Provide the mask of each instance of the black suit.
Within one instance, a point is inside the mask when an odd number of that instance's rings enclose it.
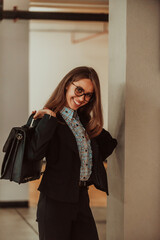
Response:
[[[40,191],[46,193],[50,197],[54,199],[59,201],[70,202],[75,202],[78,200],[79,190],[78,186],[80,177],[80,160],[76,140],[71,130],[68,126],[63,119],[59,113],[57,118],[51,117],[46,113],[43,118],[39,121],[36,128],[36,132],[30,144],[29,149],[29,156],[28,156],[30,160],[40,159],[45,156],[47,163],[46,170],[42,179],[39,189]],[[108,189],[107,178],[105,169],[103,165],[103,161],[112,153],[117,144],[117,141],[111,137],[111,135],[107,131],[103,129],[100,135],[95,138],[91,140],[91,144],[93,156],[93,167],[92,172],[91,181],[95,186],[97,188],[104,191],[108,194]]]
[[[55,213],[55,209],[58,209],[59,217],[59,222],[61,222],[65,212],[61,210],[66,204],[70,204],[71,208],[70,215],[76,215],[76,223],[86,214],[89,220],[87,225],[92,227],[85,234],[87,240],[89,236],[97,240],[95,226],[90,210],[87,198],[88,194],[81,191],[79,187],[80,173],[80,167],[81,161],[80,161],[78,149],[75,137],[69,127],[65,122],[59,112],[57,118],[51,117],[46,113],[41,120],[37,120],[37,124],[35,133],[30,143],[28,154],[29,160],[38,160],[45,156],[47,162],[46,169],[39,187],[41,194],[38,211],[38,216],[39,226],[45,226],[46,233],[53,236],[53,225],[57,230],[59,225],[57,225],[58,217],[55,218],[51,212]],[[93,157],[93,167],[91,176],[89,180],[89,184],[94,184],[96,188],[106,192],[108,195],[108,188],[106,172],[104,167],[103,162],[113,151],[117,144],[117,141],[111,137],[111,136],[107,131],[103,129],[100,135],[92,139],[91,140],[91,145]],[[48,224],[42,223],[42,218],[46,217],[44,210],[46,206],[50,206],[48,213],[47,218],[52,219],[51,227],[47,228]],[[79,226],[84,229],[85,224],[79,224],[75,224],[75,229],[79,229]],[[71,238],[65,238],[66,232],[64,234],[64,238],[58,239],[58,236],[56,240],[67,239]],[[90,231],[94,233],[93,236],[89,235]],[[50,240],[53,238],[49,237],[45,240]],[[76,232],[74,236],[80,236]],[[83,214],[79,215],[79,210]],[[48,203],[52,201],[52,205]],[[62,233],[60,230],[58,234]],[[82,204],[83,200],[85,204]],[[82,122],[84,121],[80,118]],[[61,204],[61,207],[58,205]],[[74,216],[72,220],[74,220]]]

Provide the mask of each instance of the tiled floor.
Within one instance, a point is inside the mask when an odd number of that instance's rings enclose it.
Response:
[[[38,234],[37,223],[35,220],[36,211],[36,207],[31,207],[29,208],[18,208],[16,209],[12,208],[4,209],[0,209],[0,240],[38,240]],[[92,207],[92,211],[95,219],[99,235],[100,240],[105,240],[106,238],[106,207]]]

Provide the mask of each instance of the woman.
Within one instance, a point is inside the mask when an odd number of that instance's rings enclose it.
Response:
[[[103,122],[101,106],[100,85],[98,76],[94,69],[89,67],[77,67],[71,71],[63,78],[42,110],[34,111],[34,119],[39,119],[34,136],[30,143],[29,160],[38,160],[46,156],[46,169],[39,187],[40,195],[37,211],[37,218],[39,229],[39,234],[40,240],[98,240],[98,236],[96,226],[89,205],[88,186],[94,184],[96,188],[106,192],[108,194],[107,178],[105,169],[102,162],[112,153],[117,144],[116,139],[113,139],[109,133],[103,129]]]

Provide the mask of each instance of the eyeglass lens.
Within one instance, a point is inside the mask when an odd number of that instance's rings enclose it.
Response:
[[[84,93],[84,89],[82,87],[76,86],[76,85],[72,83],[76,88],[75,89],[75,94],[76,96],[80,96],[84,95],[84,98],[86,101],[90,101],[91,97],[92,99],[93,93]]]

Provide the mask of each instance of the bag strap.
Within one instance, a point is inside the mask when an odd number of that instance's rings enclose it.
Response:
[[[33,120],[34,113],[30,115],[27,121],[26,125],[30,127],[34,126],[33,125],[34,119]]]

